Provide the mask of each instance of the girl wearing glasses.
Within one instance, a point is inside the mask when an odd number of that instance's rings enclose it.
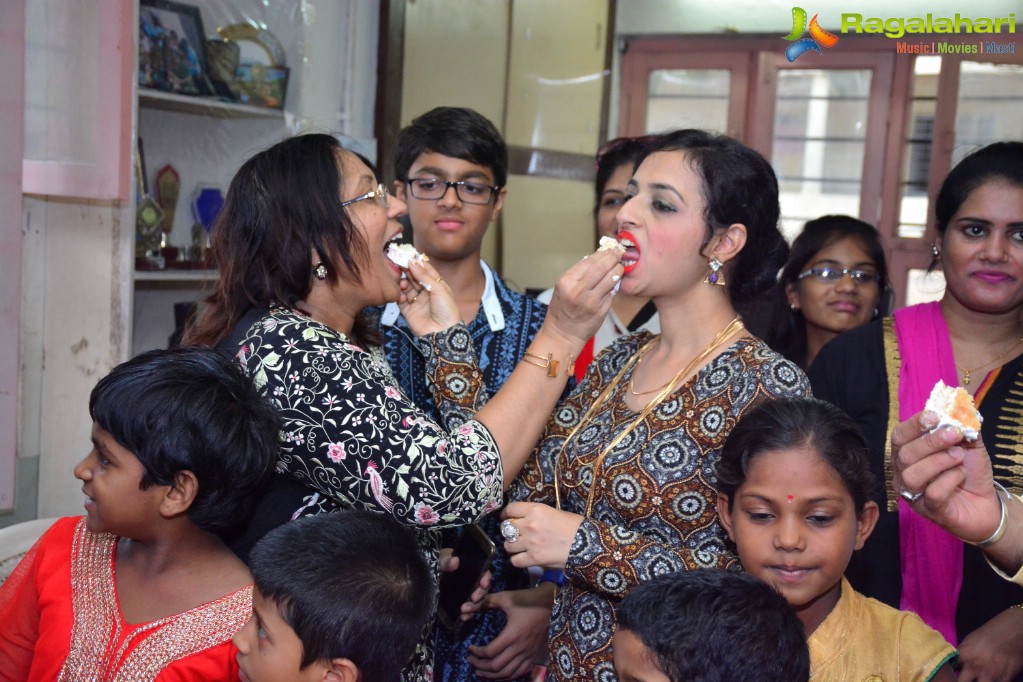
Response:
[[[276,407],[284,421],[275,477],[245,534],[232,546],[243,556],[260,537],[276,525],[301,516],[350,508],[378,510],[415,529],[424,553],[437,564],[442,529],[470,524],[501,505],[503,489],[517,475],[566,385],[571,361],[602,320],[622,271],[616,255],[600,252],[574,265],[560,281],[549,311],[523,360],[488,403],[471,338],[449,288],[428,261],[415,259],[403,270],[386,258],[387,247],[403,232],[397,218],[407,212],[404,202],[387,194],[370,165],[328,135],[312,134],[287,139],[247,160],[233,179],[213,232],[213,256],[220,276],[201,316],[189,325],[184,342],[215,345],[233,354]],[[381,336],[368,322],[363,309],[395,300],[418,339],[443,424],[433,420],[400,391],[378,346]],[[432,633],[425,632],[403,677],[413,680],[432,678]]]
[[[681,130],[653,138],[627,184],[627,198],[616,216],[618,242],[624,246],[622,293],[654,300],[660,317],[660,335],[641,330],[621,337],[594,358],[583,380],[558,408],[533,457],[513,486],[505,512],[505,547],[515,565],[563,569],[566,580],[555,596],[549,633],[549,680],[615,680],[612,655],[616,603],[636,584],[666,572],[709,567],[734,568],[738,565],[716,513],[713,465],[733,424],[754,405],[776,397],[808,395],[810,388],[803,372],[746,331],[734,307],[769,289],[789,250],[777,226],[779,217],[778,186],[771,165],[757,152],[728,137],[697,130]]]
[[[1023,142],[1004,142],[988,145],[965,157],[946,177],[934,202],[937,227],[931,268],[941,264],[947,286],[941,300],[897,310],[893,316],[839,336],[822,350],[809,373],[815,394],[845,410],[867,435],[875,476],[886,483],[874,496],[882,511],[876,530],[848,572],[855,589],[900,609],[914,611],[960,650],[960,680],[1018,680],[1023,672],[1023,608],[1023,589],[994,576],[978,550],[911,512],[918,490],[893,490],[891,456],[885,452],[893,428],[922,410],[932,387],[940,380],[971,392],[983,417],[981,436],[992,459],[994,479],[1015,494],[1023,492],[1023,479],[1018,462],[1023,447],[1022,412],[1019,395],[1023,387]]]
[[[788,262],[782,272],[772,298],[772,315],[769,327],[762,336],[770,346],[805,369],[810,366],[823,346],[837,335],[887,314],[890,294],[887,279],[885,254],[877,230],[866,222],[844,215],[828,215],[808,222],[793,242]]]

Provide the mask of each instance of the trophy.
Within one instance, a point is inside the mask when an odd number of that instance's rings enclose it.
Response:
[[[135,161],[137,206],[136,215],[136,269],[159,269],[163,267],[162,258],[160,251],[163,233],[161,227],[164,216],[164,212],[158,203],[149,193],[143,166],[141,140],[139,140]]]

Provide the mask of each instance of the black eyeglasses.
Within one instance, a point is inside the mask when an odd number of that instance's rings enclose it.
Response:
[[[862,284],[877,283],[881,280],[878,272],[859,269],[852,269],[848,268],[840,269],[827,266],[823,266],[810,269],[798,275],[797,279],[801,280],[811,276],[823,282],[837,282],[847,274],[855,284]]]
[[[407,179],[411,193],[414,198],[425,200],[439,200],[445,195],[449,188],[454,188],[458,199],[464,203],[473,204],[488,204],[500,187],[496,186],[490,186],[480,183],[464,181],[446,181],[433,178]]]

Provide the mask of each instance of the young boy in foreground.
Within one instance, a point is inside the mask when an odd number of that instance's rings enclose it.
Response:
[[[801,622],[783,597],[765,583],[751,576],[715,569],[674,572],[642,583],[624,598],[618,610],[618,623],[613,642],[615,668],[620,682],[798,682],[809,679],[809,655]]]
[[[358,682],[397,682],[427,621],[433,616],[435,587],[431,569],[420,552],[413,533],[389,517],[368,511],[348,510],[297,519],[277,527],[257,543],[249,558],[255,581],[252,618],[235,637],[242,680],[249,682],[305,681]]]
[[[249,571],[220,537],[245,522],[269,477],[278,452],[276,412],[231,359],[211,349],[184,348],[147,352],[114,368],[92,391],[88,410],[93,420],[91,452],[76,466],[73,474],[83,482],[86,516],[58,519],[33,547],[0,589],[0,680],[236,680],[238,675],[232,638],[251,614],[252,581]]]

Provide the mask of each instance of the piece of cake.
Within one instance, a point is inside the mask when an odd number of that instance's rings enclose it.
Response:
[[[409,263],[414,259],[418,259],[420,261],[429,260],[425,255],[420,253],[410,244],[400,244],[392,241],[388,246],[386,254],[389,259],[401,268],[408,268]]]
[[[603,251],[612,250],[621,254],[625,252],[625,247],[615,239],[607,236],[602,236],[598,243],[598,252]]]
[[[924,408],[939,414],[939,423],[932,431],[945,426],[956,427],[967,441],[975,441],[979,436],[982,421],[982,417],[976,409],[971,396],[966,390],[960,387],[951,387],[946,385],[940,379],[933,388]]]

